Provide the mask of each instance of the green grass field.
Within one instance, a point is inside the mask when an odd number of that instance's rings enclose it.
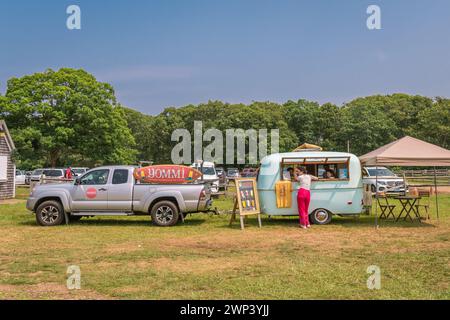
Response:
[[[421,223],[382,221],[378,230],[374,226],[374,216],[362,216],[358,218],[334,218],[329,226],[314,226],[309,230],[298,229],[296,218],[263,218],[263,229],[258,229],[255,217],[248,218],[246,230],[241,231],[238,223],[228,227],[229,215],[196,214],[187,218],[185,223],[169,228],[160,228],[152,225],[149,217],[89,218],[70,225],[47,228],[37,226],[33,216],[25,208],[26,189],[19,189],[17,203],[0,204],[0,299],[265,299],[449,299],[450,258],[450,195],[440,197],[441,216],[439,222],[435,219]],[[66,268],[72,264],[81,267],[81,290],[68,290],[66,286]],[[381,267],[381,290],[369,290],[365,284],[369,275],[366,271],[371,264]],[[223,198],[214,202],[220,210],[231,210],[232,200]]]

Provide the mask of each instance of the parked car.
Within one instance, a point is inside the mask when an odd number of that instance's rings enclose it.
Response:
[[[85,167],[73,167],[72,169],[71,167],[73,174],[74,172],[75,177],[80,176],[81,176],[89,170],[89,168]]]
[[[257,169],[253,168],[244,168],[242,171],[241,176],[244,177],[255,177],[257,173]]]
[[[225,173],[225,172],[223,168],[221,167],[217,167],[216,170],[216,172],[218,176],[226,174]]]
[[[404,180],[398,176],[386,167],[363,167],[363,183],[370,185],[372,192],[379,191],[377,192],[398,193],[405,193],[405,187]],[[376,175],[378,171],[378,176]]]
[[[25,171],[16,169],[15,178],[15,184],[18,185],[23,185],[25,184],[26,174],[25,176]]]
[[[236,179],[234,178],[239,178],[240,176],[239,170],[236,168],[228,168],[227,173],[227,178],[231,180]]]
[[[63,179],[65,176],[65,169],[57,168],[48,168],[43,170],[42,175],[43,175],[48,178],[57,179]]]
[[[212,203],[208,184],[203,183],[185,184],[148,184],[137,182],[133,176],[135,166],[106,166],[92,169],[71,183],[37,185],[31,192],[26,205],[27,209],[35,213],[37,223],[42,226],[52,226],[61,224],[65,222],[66,214],[69,221],[78,220],[84,216],[118,216],[151,215],[153,223],[159,226],[173,226],[188,213],[207,211]]]
[[[25,176],[25,184],[28,185],[30,184],[30,181],[31,175],[33,171],[26,171]]]
[[[195,162],[190,166],[202,172],[203,176],[203,180],[211,185],[211,192],[214,193],[218,193],[219,191],[219,178],[216,171],[214,163],[212,162],[203,161],[203,163],[199,162]]]
[[[218,167],[217,169],[216,167],[216,172],[219,178],[219,188],[223,188],[227,189],[228,181],[228,179],[225,172],[224,168],[220,167]]]
[[[39,181],[42,174],[44,170],[45,169],[34,169],[31,174],[26,179],[26,183],[28,180],[28,183],[26,184],[30,184],[30,182],[35,182]]]

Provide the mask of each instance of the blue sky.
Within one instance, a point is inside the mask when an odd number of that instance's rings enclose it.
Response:
[[[339,0],[272,0],[140,0],[50,1],[1,0],[0,9],[0,92],[4,93],[7,79],[53,68],[67,67],[82,68],[114,86],[120,103],[150,114],[160,113],[165,107],[199,103],[217,99],[232,103],[270,100],[278,102],[301,98],[339,104],[360,96],[401,92],[431,96],[449,96],[450,82],[450,0],[393,0],[387,1]],[[82,13],[82,30],[71,30],[66,29],[66,7],[71,4],[79,5]],[[366,10],[369,4],[380,5],[382,15],[382,30],[368,30],[366,26]]]

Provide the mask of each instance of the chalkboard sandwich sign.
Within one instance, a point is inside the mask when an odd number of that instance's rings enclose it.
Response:
[[[259,201],[256,182],[256,178],[236,178],[235,181],[236,189],[236,193],[233,211],[230,222],[230,226],[236,218],[236,211],[239,211],[241,225],[241,229],[244,229],[244,217],[250,215],[257,215],[258,219],[259,227],[261,227],[261,221]]]

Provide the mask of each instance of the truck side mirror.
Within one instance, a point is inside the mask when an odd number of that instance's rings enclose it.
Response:
[[[81,180],[80,177],[76,177],[75,180],[74,185],[80,185],[81,184]]]

